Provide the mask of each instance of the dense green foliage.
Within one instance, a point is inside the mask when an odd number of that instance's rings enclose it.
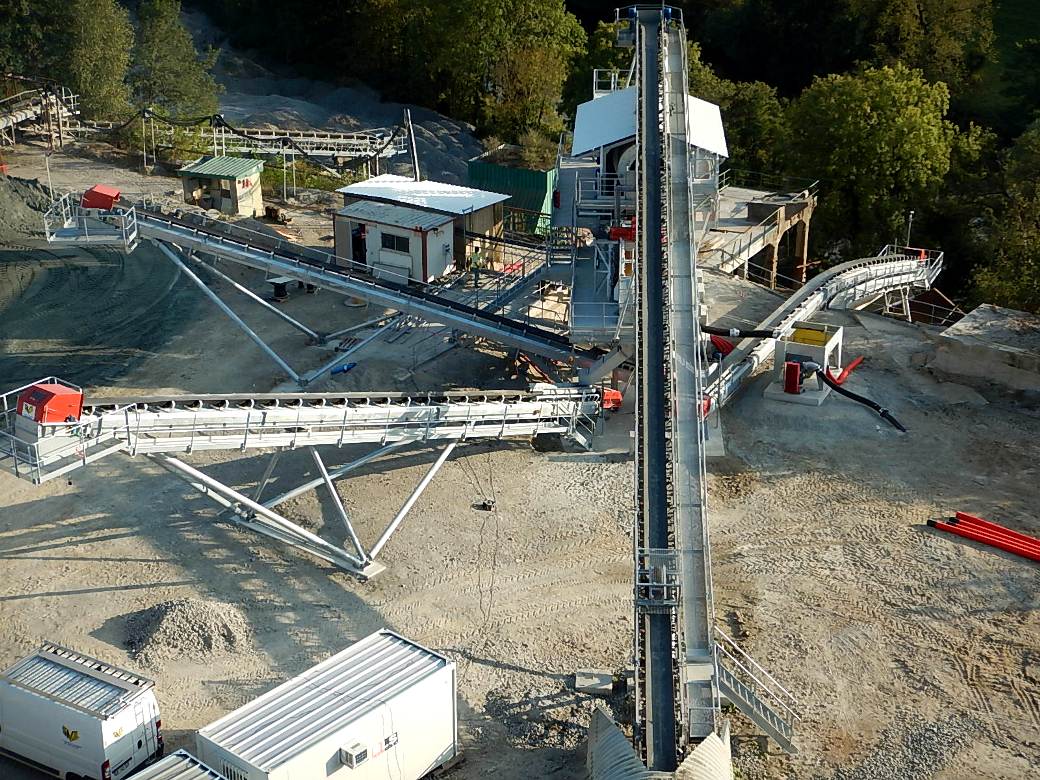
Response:
[[[193,116],[216,112],[218,88],[210,73],[215,54],[200,56],[180,18],[181,0],[142,0],[138,3],[121,3],[115,0],[1,0],[0,5],[0,70],[52,79],[74,90],[80,97],[84,117],[123,120],[133,109],[156,108],[177,116]],[[131,10],[137,24],[131,24]]]
[[[216,58],[216,52],[210,52],[200,59],[189,33],[180,20],[181,0],[142,0],[138,8],[139,26],[133,66],[130,75],[136,105],[154,108],[165,114],[176,116],[211,115],[218,111],[218,92],[216,83],[209,72]]]

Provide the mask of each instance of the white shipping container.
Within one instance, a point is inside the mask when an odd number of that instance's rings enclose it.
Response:
[[[179,750],[132,776],[132,780],[227,780],[221,774],[206,765],[184,750]]]
[[[200,730],[197,736],[197,754],[229,780],[382,780],[388,777],[403,780],[416,780],[456,758],[458,753],[455,664],[449,659],[384,628]]]
[[[48,643],[35,653],[22,659],[0,675],[0,754],[65,780],[120,780],[163,752],[158,705],[151,680],[60,646]]]

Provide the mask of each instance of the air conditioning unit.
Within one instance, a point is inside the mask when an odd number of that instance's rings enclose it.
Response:
[[[355,768],[362,764],[368,759],[369,755],[367,748],[363,745],[359,743],[355,743],[347,748],[341,748],[339,752],[340,761],[344,765],[350,768]]]

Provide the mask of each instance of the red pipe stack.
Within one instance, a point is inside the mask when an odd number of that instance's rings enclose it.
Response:
[[[962,512],[957,512],[955,517],[928,521],[930,527],[988,545],[1035,561],[1040,562],[1040,539],[1026,534],[1020,533],[990,521]]]

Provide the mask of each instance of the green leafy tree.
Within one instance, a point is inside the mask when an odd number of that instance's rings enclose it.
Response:
[[[891,64],[898,61],[921,70],[928,81],[944,81],[955,94],[972,82],[993,51],[993,0],[849,0],[850,9],[865,25],[866,34],[871,38],[875,62]]]
[[[189,33],[180,20],[181,0],[142,0],[138,10],[139,28],[131,80],[135,102],[142,107],[153,107],[175,116],[201,116],[217,113],[219,88],[211,74],[217,53],[211,51],[200,57]]]
[[[617,24],[600,21],[589,36],[587,45],[583,51],[572,59],[569,74],[563,90],[562,110],[568,117],[574,117],[578,104],[591,100],[593,96],[592,85],[593,74],[596,69],[611,70],[624,74],[629,73],[634,51],[616,46]]]
[[[774,88],[762,82],[734,82],[718,77],[709,65],[703,62],[699,45],[695,43],[689,45],[688,59],[690,92],[695,96],[720,105],[730,153],[729,163],[735,167],[770,172],[778,167],[777,153],[784,134],[784,110]]]
[[[986,302],[1040,314],[1040,123],[1036,123],[1016,140],[1008,154],[1004,169],[1006,208],[996,222],[989,246],[991,261],[979,267],[975,274],[973,296],[979,302]]]
[[[0,4],[0,72],[11,72],[27,76],[46,75],[61,61],[61,46],[54,46],[55,32],[66,15],[63,5],[56,0],[3,0]]]
[[[857,74],[820,77],[790,106],[788,152],[791,172],[821,178],[824,194],[814,222],[816,239],[829,244],[845,238],[856,252],[868,252],[892,239],[903,229],[906,210],[934,197],[949,170],[956,129],[946,118],[950,96],[945,83],[928,84],[920,72],[900,65],[867,69]]]
[[[80,95],[81,113],[88,118],[118,119],[125,116],[129,107],[129,90],[126,82],[134,40],[134,35],[127,11],[114,0],[72,0],[67,6],[67,28],[64,32],[65,56],[60,69],[59,81]]]

